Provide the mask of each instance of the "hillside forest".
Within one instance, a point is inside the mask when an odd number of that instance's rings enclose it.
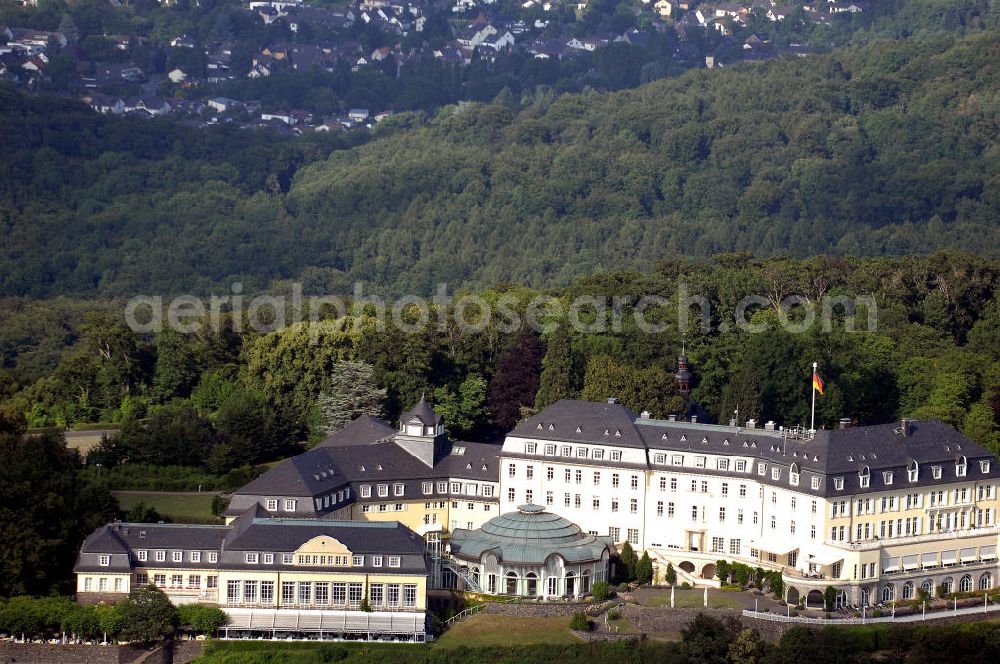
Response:
[[[71,102],[25,97],[11,89],[0,89],[0,131],[5,137],[5,158],[0,165],[0,294],[9,296],[102,298],[143,293],[207,293],[240,281],[249,293],[300,280],[308,292],[345,293],[359,279],[386,294],[430,294],[438,282],[478,291],[509,282],[534,288],[563,287],[586,275],[629,269],[647,271],[657,260],[740,251],[762,256],[819,254],[889,256],[953,249],[996,257],[999,223],[997,102],[1000,31],[994,29],[870,43],[810,58],[793,58],[688,73],[631,90],[558,95],[544,86],[496,101],[444,107],[435,113],[400,113],[382,123],[369,143],[360,138],[282,140],[254,132],[195,130],[178,125],[99,117]]]

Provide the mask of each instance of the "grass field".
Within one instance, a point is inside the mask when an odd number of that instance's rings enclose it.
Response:
[[[141,501],[152,507],[164,517],[168,518],[175,523],[207,523],[212,524],[221,523],[221,520],[214,516],[211,509],[213,498],[219,494],[212,492],[197,492],[191,493],[169,492],[139,491],[114,491],[113,493],[118,499],[122,509],[126,511]]]
[[[747,600],[744,593],[739,593],[709,590],[708,604],[709,608],[723,608],[742,609],[747,606]],[[675,608],[702,608],[704,604],[704,589],[681,590],[677,589],[675,593]],[[651,607],[670,607],[670,590],[664,590],[646,594],[640,600],[643,605]]]
[[[537,643],[554,644],[567,644],[580,643],[579,639],[572,635],[569,628],[570,616],[536,617],[520,617],[480,613],[452,627],[441,636],[434,647],[452,647],[511,646]]]

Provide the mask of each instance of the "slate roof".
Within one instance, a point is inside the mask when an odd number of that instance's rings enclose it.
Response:
[[[542,565],[549,556],[557,554],[569,563],[581,563],[599,560],[605,551],[609,551],[612,544],[611,538],[584,534],[578,526],[538,505],[521,505],[518,510],[495,517],[476,530],[454,529],[450,541],[450,551],[455,557],[478,562],[486,551],[495,553],[501,561]]]
[[[990,479],[1000,477],[1000,466],[990,452],[951,427],[939,421],[908,421],[906,436],[902,424],[896,423],[817,431],[813,437],[793,436],[783,431],[642,418],[619,404],[562,400],[519,424],[511,434],[534,439],[597,444],[614,447],[638,447],[647,449],[651,468],[739,477],[740,473],[703,468],[677,467],[652,463],[656,451],[689,453],[750,458],[756,460],[745,475],[764,483],[789,486],[788,470],[794,463],[803,477],[798,489],[804,492],[829,496],[886,490],[881,471],[894,471],[892,488],[916,487],[972,479]],[[919,466],[918,481],[909,483],[905,470],[914,460]],[[959,478],[955,467],[960,455],[968,459],[967,475]],[[862,489],[858,474],[866,467],[870,468],[870,486]],[[836,490],[832,477],[844,477],[845,489]],[[941,479],[933,479],[930,465],[941,466]],[[811,476],[820,476],[820,489],[811,489]],[[986,473],[979,468],[978,460],[992,460]],[[762,462],[769,464],[764,476],[756,472]],[[772,479],[771,469],[780,467],[779,479]]]
[[[441,416],[437,414],[422,395],[420,401],[409,411],[402,414],[400,418],[400,422],[407,422],[415,417],[426,426],[436,426],[442,422]]]
[[[362,415],[352,421],[343,428],[330,436],[317,445],[317,447],[332,447],[362,445],[368,445],[393,435],[397,432],[389,423],[370,415]]]
[[[234,493],[245,494],[277,496],[299,496],[323,494],[345,484],[346,478],[339,471],[327,447],[317,447],[302,454],[285,460],[242,487]]]
[[[395,521],[378,522],[265,518],[252,518],[246,528],[232,530],[226,540],[226,551],[268,551],[289,552],[294,551],[307,541],[319,536],[328,535],[338,540],[354,553],[403,554],[423,555],[425,547],[424,541],[410,529]]]
[[[575,442],[633,448],[644,448],[645,444],[634,425],[636,414],[618,403],[603,403],[563,399],[519,423],[509,435],[547,440]]]

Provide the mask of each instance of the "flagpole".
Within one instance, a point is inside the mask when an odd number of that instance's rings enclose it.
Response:
[[[813,361],[813,374],[811,378],[812,392],[811,424],[810,432],[815,433],[815,406],[816,388],[815,377],[817,374],[818,363]]]

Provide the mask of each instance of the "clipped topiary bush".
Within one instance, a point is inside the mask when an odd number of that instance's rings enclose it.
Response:
[[[570,626],[571,630],[578,631],[590,631],[591,627],[591,623],[586,614],[583,611],[574,613],[571,619]]]

